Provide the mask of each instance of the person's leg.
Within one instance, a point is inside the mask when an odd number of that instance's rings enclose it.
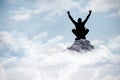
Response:
[[[77,40],[80,40],[82,38],[83,32],[82,30],[76,30],[77,36]]]
[[[75,40],[79,40],[80,39],[79,36],[78,31],[76,29],[72,29],[73,34],[76,36]]]
[[[82,39],[86,39],[86,37],[84,37],[88,34],[89,30],[90,29],[86,29],[83,33],[82,35]]]
[[[89,29],[86,29],[85,32],[84,36],[85,35],[86,37],[87,33],[88,35]]]

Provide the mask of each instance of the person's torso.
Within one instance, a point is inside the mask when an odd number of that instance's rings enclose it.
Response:
[[[75,27],[76,25],[76,30],[85,30],[85,26],[84,23],[77,23],[76,21]]]

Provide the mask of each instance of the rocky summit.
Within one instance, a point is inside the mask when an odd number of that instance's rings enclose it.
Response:
[[[78,52],[85,51],[90,51],[95,48],[94,47],[91,43],[90,45],[90,41],[85,39],[81,39],[79,40],[75,40],[71,47],[68,47],[69,50],[73,50]]]

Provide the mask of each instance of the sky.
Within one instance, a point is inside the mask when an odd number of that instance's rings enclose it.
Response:
[[[0,0],[0,14],[1,12],[0,19],[0,80],[57,80],[112,80],[120,80],[120,30],[120,26],[119,28],[120,22],[120,9],[119,0]],[[88,21],[85,25],[90,31],[86,37],[94,46],[95,50],[86,53],[84,52],[82,53],[72,52],[66,49],[67,47],[71,46],[74,41],[75,37],[71,31],[75,27],[72,22],[68,19],[67,11],[70,11],[71,15],[76,21],[80,16],[84,20],[88,14],[91,9],[92,13]]]
[[[97,38],[100,39],[106,40],[106,38],[110,38],[120,34],[120,27],[119,29],[120,22],[119,24],[120,16],[120,11],[119,0],[97,0],[99,1],[93,0],[59,0],[61,1],[55,0],[19,0],[1,0],[0,5],[1,14],[0,17],[1,17],[0,22],[0,29],[1,31],[16,32],[22,32],[31,37],[32,36],[36,35],[42,32],[46,32],[49,34],[49,38],[59,35],[60,35],[64,36],[65,40],[63,41],[73,41],[75,37],[71,32],[72,29],[75,28],[74,26],[69,19],[67,15],[67,11],[70,11],[73,18],[77,21],[78,18],[80,17],[84,20],[88,14],[88,11],[91,10],[93,11],[91,16],[90,17],[90,18],[86,24],[86,28],[90,29],[90,31],[87,37],[89,40],[93,40]]]

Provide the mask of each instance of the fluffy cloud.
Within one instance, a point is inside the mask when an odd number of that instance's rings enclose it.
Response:
[[[10,20],[14,22],[23,21],[29,20],[32,16],[33,11],[28,9],[26,9],[23,7],[19,8],[18,10],[12,11],[8,11],[12,14],[13,14],[10,18]]]
[[[107,18],[116,17],[120,17],[120,9],[116,12],[106,16]]]
[[[54,38],[50,39],[46,42],[42,42],[42,40],[41,36],[45,37],[47,36],[45,32],[40,34],[37,36],[35,36],[35,39],[31,39],[24,35],[23,36],[19,36],[19,34],[16,34],[14,35],[10,33],[3,31],[5,32],[0,32],[2,37],[0,37],[1,38],[0,42],[2,45],[6,44],[5,45],[0,47],[2,52],[9,54],[9,58],[8,55],[2,56],[0,56],[1,61],[0,62],[0,79],[3,80],[29,80],[27,79],[32,80],[81,80],[79,79],[86,80],[119,80],[120,78],[120,65],[119,63],[120,59],[120,55],[112,53],[112,51],[106,46],[102,44],[101,45],[101,41],[97,40],[92,41],[94,42],[92,43],[97,42],[96,46],[97,45],[99,41],[99,47],[92,51],[83,54],[72,51],[67,50],[66,47],[68,47],[68,45],[62,43],[63,38],[62,36],[58,36]],[[8,51],[6,50],[5,52],[4,47],[5,49],[8,45],[9,46]],[[115,41],[118,41],[119,37],[119,36],[115,38]],[[13,52],[16,52],[16,54],[20,54],[18,55],[12,55]],[[18,57],[21,53],[22,57]],[[14,47],[18,48],[16,49],[12,48]],[[71,45],[70,43],[69,46]],[[11,42],[12,40],[12,44]],[[10,43],[10,47],[9,45]]]
[[[30,15],[28,14],[20,14],[18,15],[19,14],[15,15],[11,18],[11,20],[16,21],[24,21],[29,19],[30,17]]]
[[[119,1],[120,0],[90,0],[88,4],[88,6],[86,6],[87,11],[88,10],[91,9],[97,12],[104,12],[112,10],[115,10],[120,8]]]
[[[42,33],[37,35],[33,37],[33,40],[40,40],[46,37],[47,37],[48,33],[46,32],[42,32]]]
[[[109,40],[108,48],[109,47],[111,49],[119,49],[120,47],[120,36],[116,36],[118,37],[114,37],[113,39]]]
[[[120,9],[119,11],[120,7],[120,4],[119,6],[120,1],[118,0],[89,0],[83,3],[80,2],[79,4],[81,5],[79,7],[80,11],[85,12],[91,9],[92,10],[95,12],[100,13],[105,13],[108,15],[104,16],[108,18],[113,17],[119,17],[120,15]]]

